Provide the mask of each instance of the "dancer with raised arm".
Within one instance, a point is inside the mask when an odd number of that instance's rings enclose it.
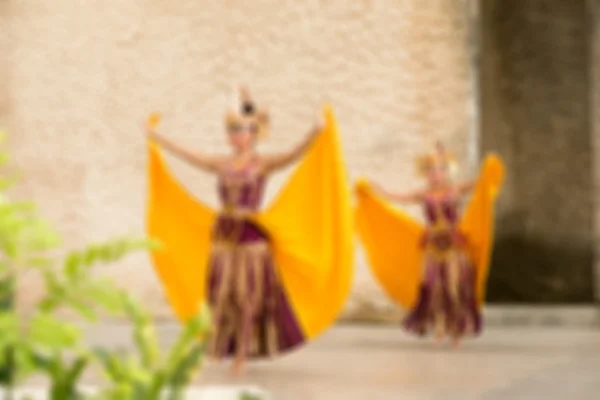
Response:
[[[327,328],[337,317],[349,292],[352,269],[349,198],[333,113],[327,108],[324,123],[320,119],[297,146],[287,153],[264,156],[257,151],[256,144],[268,132],[270,119],[266,110],[258,108],[247,89],[241,88],[225,117],[227,137],[232,151],[230,155],[214,156],[193,152],[156,132],[157,116],[150,118],[147,130],[150,146],[149,178],[150,182],[148,224],[149,234],[163,242],[164,248],[154,253],[154,262],[172,306],[182,320],[189,318],[203,301],[208,301],[212,309],[214,325],[210,351],[215,358],[234,356],[233,372],[241,372],[245,359],[272,356],[294,349]],[[158,146],[194,166],[217,175],[220,210],[214,212],[186,192],[166,168]],[[273,205],[265,212],[259,210],[265,186],[270,175],[300,159],[300,165]]]
[[[439,142],[435,150],[418,158],[418,171],[427,181],[424,189],[408,193],[395,193],[364,181],[357,185],[358,202],[357,213],[358,231],[366,250],[370,265],[377,279],[391,297],[409,311],[403,324],[407,331],[422,336],[433,332],[438,342],[449,337],[457,347],[462,337],[479,333],[483,327],[480,307],[483,302],[493,230],[493,205],[502,181],[504,168],[500,159],[493,155],[486,158],[479,180],[474,182],[456,183],[451,179],[454,159]],[[386,203],[385,199],[405,204],[420,204],[424,210],[425,225],[420,224],[398,209]],[[473,190],[469,205],[461,219],[460,203]]]

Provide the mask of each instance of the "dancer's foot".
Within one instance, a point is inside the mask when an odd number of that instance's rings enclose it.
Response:
[[[444,336],[442,335],[437,335],[434,340],[435,345],[438,347],[442,345],[444,340]]]
[[[452,342],[452,346],[455,350],[456,349],[460,348],[461,343],[459,338],[454,338]]]
[[[241,359],[235,359],[233,362],[231,370],[231,374],[235,376],[239,376],[243,374],[244,370],[244,360],[240,358]]]

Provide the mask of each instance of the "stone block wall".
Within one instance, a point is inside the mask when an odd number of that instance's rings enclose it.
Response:
[[[343,137],[345,154],[353,180],[364,173],[396,189],[411,188],[418,184],[413,173],[413,156],[430,146],[437,137],[445,140],[458,155],[467,174],[472,169],[472,85],[469,69],[467,2],[456,0],[359,0],[260,1],[134,0],[75,1],[9,0],[0,3],[0,122],[10,133],[10,149],[25,178],[16,195],[37,200],[46,216],[62,231],[68,249],[122,234],[143,234],[145,186],[145,145],[139,127],[147,112],[157,109],[164,112],[164,131],[181,142],[204,151],[224,151],[222,116],[231,83],[248,82],[259,99],[271,107],[274,118],[274,132],[264,151],[284,150],[298,142],[309,128],[321,101],[328,100],[335,106]],[[146,300],[158,315],[170,315],[147,257],[137,255],[104,270]],[[374,283],[359,252],[355,291],[349,310],[389,307],[389,303]],[[213,179],[172,159],[174,170],[196,196],[215,204]],[[39,290],[38,283],[28,279],[21,284],[21,305],[26,308]],[[288,175],[284,174],[270,181],[269,199]]]
[[[592,182],[594,206],[594,212],[592,220],[595,235],[593,245],[595,257],[594,264],[594,275],[592,281],[594,285],[595,302],[600,301],[600,110],[600,1],[596,0],[587,0],[588,21],[592,23],[589,30],[590,56],[590,66],[589,71],[590,81],[590,110],[591,116],[590,120],[591,146],[594,155],[592,165]]]

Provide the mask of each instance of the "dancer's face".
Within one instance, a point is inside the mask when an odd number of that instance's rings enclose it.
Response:
[[[255,139],[258,132],[258,124],[253,119],[243,119],[232,123],[227,127],[229,142],[235,152],[243,152],[252,148],[255,142]]]
[[[440,163],[434,163],[429,169],[428,173],[428,177],[429,183],[433,186],[440,186],[446,184],[448,181],[448,166],[444,164]]]

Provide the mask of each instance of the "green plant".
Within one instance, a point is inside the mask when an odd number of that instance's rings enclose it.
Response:
[[[127,315],[133,326],[133,334],[137,355],[125,353],[121,354],[101,349],[96,350],[96,355],[103,364],[107,376],[113,385],[102,392],[100,398],[108,400],[130,399],[135,400],[160,400],[166,391],[170,400],[177,400],[183,398],[185,388],[189,385],[193,372],[201,366],[205,352],[206,338],[209,332],[211,318],[209,309],[205,304],[196,316],[185,325],[174,345],[166,355],[162,354],[160,345],[150,315],[133,299],[123,292],[123,301]]]
[[[252,393],[247,392],[243,392],[240,397],[240,400],[262,400],[262,398]]]
[[[7,333],[0,340],[0,385],[11,387],[15,383],[16,362],[14,349],[10,346],[11,338],[10,328],[15,326],[16,322],[13,314],[15,303],[15,288],[21,266],[36,264],[37,255],[56,244],[58,238],[47,230],[47,226],[35,216],[35,207],[32,203],[11,201],[6,194],[8,190],[16,180],[16,175],[12,173],[5,173],[0,178],[0,320]],[[0,152],[0,165],[5,169],[8,159],[6,152]],[[0,145],[4,140],[4,134],[0,132]]]
[[[78,381],[89,363],[93,360],[93,354],[82,342],[82,336],[79,326],[55,318],[53,313],[63,306],[75,311],[78,315],[92,322],[98,320],[98,311],[107,311],[117,316],[122,310],[120,291],[111,280],[105,279],[93,278],[93,267],[99,264],[114,262],[134,251],[155,246],[154,242],[147,240],[137,240],[121,239],[101,245],[94,245],[85,250],[71,253],[58,271],[43,269],[46,286],[46,296],[38,303],[35,322],[29,336],[30,344],[37,343],[39,347],[31,354],[36,369],[45,372],[51,380],[51,399],[76,399],[82,397],[78,390]]]
[[[120,292],[111,281],[93,278],[93,266],[101,262],[115,261],[134,250],[153,246],[152,242],[144,240],[137,241],[122,239],[99,246],[92,246],[85,251],[70,253],[61,268],[53,268],[51,262],[38,262],[35,268],[44,279],[44,295],[36,304],[32,313],[28,318],[24,318],[16,313],[14,309],[0,312],[0,329],[3,333],[0,339],[0,353],[10,354],[13,368],[11,381],[6,385],[9,391],[14,384],[23,380],[35,373],[43,373],[51,380],[50,399],[77,399],[82,398],[77,386],[82,373],[93,358],[93,354],[84,343],[80,326],[59,317],[56,312],[63,308],[69,308],[91,322],[97,319],[99,311],[107,311],[117,315],[122,309]],[[22,266],[20,270],[15,270],[16,277],[26,268]]]
[[[109,387],[101,392],[102,399],[126,400],[131,399],[157,400],[162,391],[168,390],[171,399],[178,399],[189,382],[193,371],[201,365],[205,348],[205,338],[210,328],[210,313],[206,305],[184,328],[177,342],[166,356],[162,355],[150,314],[134,299],[110,280],[96,277],[94,269],[99,265],[114,262],[135,251],[155,248],[158,243],[145,239],[135,240],[124,238],[70,253],[61,263],[51,254],[59,245],[58,235],[39,217],[34,203],[12,201],[6,193],[15,181],[13,174],[0,175],[0,385],[6,389],[7,398],[12,398],[14,386],[35,374],[44,374],[49,378],[51,385],[48,398],[55,400],[74,400],[86,397],[79,391],[80,378],[90,363],[97,362],[104,368],[109,381]],[[89,322],[97,321],[99,312],[108,312],[114,315],[126,316],[132,324],[137,354],[124,354],[104,349],[91,349],[84,342],[81,327],[60,317],[58,311],[68,308]],[[25,274],[37,274],[43,283],[42,296],[27,316],[19,315],[15,309],[15,287]],[[5,152],[0,152],[0,165],[5,164],[8,158]]]
[[[9,393],[23,371],[29,371],[30,364],[28,358],[23,355],[23,343],[27,344],[23,334],[28,323],[19,318],[14,309],[16,284],[21,276],[30,269],[44,266],[47,259],[45,253],[58,243],[57,237],[49,228],[36,214],[34,204],[29,202],[20,202],[12,201],[7,195],[7,191],[15,181],[15,174],[4,174],[0,179],[0,323],[2,334],[0,338],[0,383],[7,388]],[[0,153],[0,162],[4,166],[8,159],[6,153]],[[29,328],[34,330],[36,326],[35,320]],[[4,135],[0,135],[0,141],[4,140]]]

